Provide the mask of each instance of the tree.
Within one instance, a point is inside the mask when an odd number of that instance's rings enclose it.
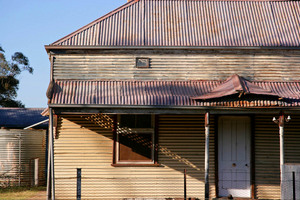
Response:
[[[11,60],[7,60],[4,54],[5,52],[1,46],[0,47],[0,107],[24,107],[24,106],[20,101],[16,100],[15,99],[17,95],[17,91],[19,88],[19,84],[18,75],[20,75],[22,71],[27,71],[32,74],[34,69],[30,66],[28,58],[22,53],[20,52],[16,52],[11,56]]]

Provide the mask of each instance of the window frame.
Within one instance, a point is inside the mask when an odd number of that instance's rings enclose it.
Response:
[[[151,115],[151,128],[130,128],[133,133],[142,134],[151,134],[152,138],[151,159],[151,161],[134,161],[136,160],[128,161],[120,161],[119,156],[120,147],[118,130],[117,129],[118,124],[119,124],[121,119],[121,115],[119,114],[115,116],[116,124],[115,122],[114,135],[114,139],[113,162],[112,166],[158,166],[157,161],[157,147],[158,143],[157,136],[157,127],[156,129],[157,123],[156,125],[157,118],[155,115]],[[133,115],[137,116],[140,114],[135,114]]]
[[[146,57],[136,57],[135,66],[137,68],[141,69],[145,69],[150,68],[150,58]],[[138,64],[139,60],[146,60],[146,65],[144,66],[139,66]]]

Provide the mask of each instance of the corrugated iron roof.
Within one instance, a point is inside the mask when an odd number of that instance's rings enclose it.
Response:
[[[41,115],[41,114],[45,108],[0,108],[0,127],[13,128],[24,128],[34,124],[42,121],[47,119],[49,118]],[[39,125],[33,128],[39,128],[44,129],[48,127],[48,121],[44,123]]]
[[[262,88],[252,83],[243,77],[238,76],[240,75],[234,74],[226,80],[221,84],[208,93],[205,94],[197,97],[192,97],[192,99],[201,99],[203,100],[208,99],[219,98],[235,94],[239,94],[239,98],[243,95],[255,94],[256,95],[274,96],[281,97],[274,93],[272,91],[264,88]]]
[[[300,47],[300,1],[224,1],[212,0],[208,1],[204,0],[136,0],[128,3],[89,24],[65,37],[51,44],[50,46],[143,46],[186,47],[190,46],[195,47]]]
[[[90,81],[78,80],[74,81],[68,80],[57,80],[54,85],[53,94],[51,101],[51,105],[113,105],[126,106],[130,105],[145,106],[211,106],[234,107],[289,107],[300,106],[300,82],[279,82],[253,81],[252,84],[269,91],[284,99],[279,101],[280,98],[261,95],[245,95],[241,98],[233,95],[222,98],[210,100],[195,100],[190,97],[205,95],[225,81],[137,81],[118,81],[108,80]]]

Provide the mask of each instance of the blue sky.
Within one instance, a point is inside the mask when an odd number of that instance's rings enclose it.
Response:
[[[5,54],[8,60],[13,53],[18,51],[23,53],[29,58],[30,64],[34,69],[33,76],[25,71],[19,76],[20,82],[17,99],[22,101],[26,107],[47,107],[47,99],[45,95],[49,82],[50,63],[46,52],[43,46],[49,44],[63,37],[87,24],[104,15],[114,9],[126,3],[128,0],[25,0],[0,0],[0,44],[5,51]]]

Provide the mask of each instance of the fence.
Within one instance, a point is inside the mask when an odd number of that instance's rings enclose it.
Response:
[[[77,168],[76,187],[76,200],[81,200],[82,196],[82,177],[81,173],[82,169],[81,168]],[[185,168],[183,171],[183,175],[182,179],[183,183],[182,194],[183,200],[199,200],[198,198],[194,198],[188,197],[187,190],[187,171]],[[169,197],[167,198],[163,198],[163,200],[174,200],[174,198]],[[129,200],[134,199],[136,198],[124,198],[124,200]],[[154,198],[147,198],[145,199],[150,199],[152,200]],[[146,198],[142,198],[143,200]],[[157,198],[155,199],[157,200]],[[160,197],[159,199],[161,199]]]
[[[288,200],[295,200],[300,199],[300,173],[298,172],[293,171],[291,172],[285,172],[284,175],[285,179],[282,183],[281,188],[282,186],[282,195],[281,199]],[[188,191],[187,172],[188,171],[184,170],[182,175],[183,175],[181,180],[183,184],[181,189],[180,190],[182,193],[182,198],[174,198],[170,197],[166,198],[155,198],[153,193],[153,197],[145,198],[137,198],[140,200],[159,200],[172,200],[176,199],[187,200],[194,200],[205,199],[203,198],[195,198],[189,197]],[[76,193],[76,198],[77,200],[81,200],[82,194],[82,183],[81,168],[77,168]],[[122,198],[125,200],[136,200],[136,198]],[[227,199],[232,199],[235,197],[228,194]],[[215,198],[213,199],[217,199],[219,198]],[[223,198],[220,199],[224,199],[224,196]],[[172,190],[172,188],[169,189]],[[171,190],[170,193],[172,193]]]

